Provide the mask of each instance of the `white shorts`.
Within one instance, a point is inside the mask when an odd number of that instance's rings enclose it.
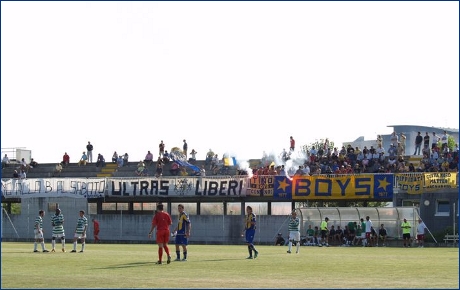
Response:
[[[74,238],[81,239],[87,238],[86,237],[86,233],[78,234],[80,233],[75,233],[74,236]]]
[[[289,234],[289,240],[298,241],[300,241],[300,232],[298,231],[290,231]]]
[[[35,229],[34,230],[35,239],[43,239],[43,232],[42,230],[38,231],[39,230]]]
[[[367,238],[366,237],[366,233],[362,233],[360,237],[363,239]]]
[[[52,234],[52,237],[55,238],[65,238],[65,234]]]

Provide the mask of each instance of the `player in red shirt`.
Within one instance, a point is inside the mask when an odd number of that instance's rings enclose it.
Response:
[[[96,219],[92,219],[93,223],[93,229],[94,239],[94,243],[98,243],[100,240],[98,236],[99,234],[100,229],[99,228],[99,223]]]
[[[170,264],[171,258],[168,246],[169,239],[170,235],[170,231],[169,227],[172,225],[172,221],[171,217],[168,213],[163,211],[164,207],[162,203],[158,203],[156,207],[156,211],[153,218],[151,228],[148,237],[151,238],[154,229],[157,228],[156,237],[156,241],[158,245],[158,251],[159,259],[156,264],[162,264],[162,260],[163,248],[167,255],[167,264]]]

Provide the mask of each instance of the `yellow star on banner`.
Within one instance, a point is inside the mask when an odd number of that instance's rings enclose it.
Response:
[[[385,191],[386,191],[386,187],[391,183],[387,182],[386,178],[383,178],[381,181],[379,178],[378,182],[379,184],[378,189],[381,188]]]
[[[283,181],[279,182],[279,186],[278,189],[282,188],[284,192],[285,190],[286,192],[286,187],[290,186],[289,185],[286,181],[286,179],[283,179]]]

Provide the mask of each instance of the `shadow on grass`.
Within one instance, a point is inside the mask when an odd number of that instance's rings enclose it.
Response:
[[[200,259],[200,262],[218,262],[231,261],[234,260],[232,261],[244,260],[248,260],[245,258],[227,258],[223,259]]]
[[[118,269],[122,268],[139,267],[149,265],[156,265],[156,262],[152,261],[150,262],[138,262],[123,264],[110,266],[104,267],[97,267],[91,268],[96,270],[99,269]],[[165,262],[164,264],[166,264]]]

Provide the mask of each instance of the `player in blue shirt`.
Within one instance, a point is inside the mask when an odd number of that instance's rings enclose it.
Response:
[[[177,259],[176,257],[175,261],[187,261],[187,251],[188,239],[190,235],[191,229],[191,223],[188,214],[184,210],[184,205],[180,204],[178,205],[179,217],[178,224],[174,231],[175,236],[176,234],[175,240],[175,244]],[[182,245],[183,251],[183,260],[180,259],[180,245]]]
[[[246,259],[253,259],[253,250],[254,252],[254,259],[258,257],[258,252],[255,248],[253,244],[256,226],[256,216],[253,212],[251,206],[247,206],[246,208],[245,229],[244,229],[246,241],[248,247],[249,255]]]

